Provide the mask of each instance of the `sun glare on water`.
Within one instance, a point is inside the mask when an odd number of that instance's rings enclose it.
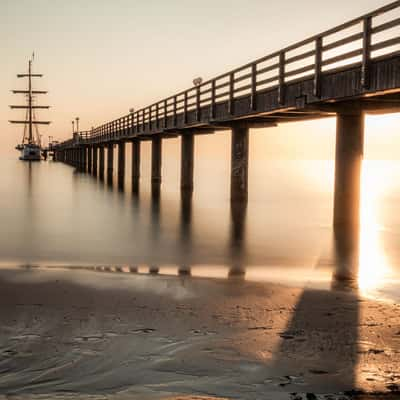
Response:
[[[380,210],[382,206],[384,194],[389,190],[391,179],[391,174],[390,169],[373,161],[364,161],[363,164],[361,184],[361,199],[360,220],[361,224],[360,235],[360,249],[359,266],[358,285],[361,292],[366,295],[370,295],[375,291],[384,286],[385,282],[389,275],[391,269],[389,264],[383,247],[381,233],[383,228],[379,222]]]

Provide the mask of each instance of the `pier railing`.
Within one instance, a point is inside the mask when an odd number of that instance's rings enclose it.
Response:
[[[400,54],[400,1],[396,1],[375,11],[271,54],[162,100],[84,133],[81,140],[93,142],[107,140],[120,139],[140,134],[152,133],[157,130],[164,131],[201,123],[202,113],[207,110],[209,120],[213,121],[217,105],[223,102],[228,103],[228,113],[233,115],[234,100],[243,96],[250,96],[251,110],[257,111],[256,95],[272,89],[278,89],[278,105],[285,105],[285,86],[296,81],[312,78],[314,82],[314,95],[317,99],[321,94],[321,76],[326,72],[361,66],[361,86],[367,92],[369,87],[369,73],[371,61]],[[190,112],[190,121],[187,119]]]

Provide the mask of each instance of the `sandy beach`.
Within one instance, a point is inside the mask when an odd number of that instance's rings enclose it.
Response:
[[[400,369],[400,304],[387,303],[360,298],[355,290],[319,290],[289,287],[275,284],[248,282],[240,278],[222,279],[142,275],[117,272],[107,273],[96,270],[36,269],[1,269],[0,274],[0,316],[0,393],[10,398],[122,398],[138,399],[193,398],[261,399],[346,399],[357,393],[385,393],[399,399]],[[316,393],[322,397],[306,397]]]

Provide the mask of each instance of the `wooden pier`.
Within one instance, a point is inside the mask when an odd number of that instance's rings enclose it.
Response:
[[[75,133],[73,138],[57,145],[54,149],[56,159],[103,178],[105,166],[105,148],[107,152],[107,174],[112,180],[113,170],[114,148],[117,147],[118,167],[118,186],[123,187],[125,180],[125,143],[132,142],[132,188],[134,192],[139,192],[140,170],[140,142],[146,140],[152,141],[152,173],[151,178],[153,193],[157,193],[161,187],[162,140],[172,137],[182,137],[181,186],[183,191],[193,191],[194,149],[196,135],[230,129],[232,133],[231,162],[231,201],[246,201],[248,194],[249,132],[254,128],[274,127],[282,123],[337,116],[337,121],[334,225],[345,223],[358,223],[358,214],[360,191],[360,171],[363,155],[364,113],[379,113],[400,112],[400,1],[396,1],[375,11],[271,54],[117,119],[99,126],[88,132]]]

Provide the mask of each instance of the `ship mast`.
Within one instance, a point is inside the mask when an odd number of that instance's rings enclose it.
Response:
[[[50,121],[39,121],[35,119],[35,109],[48,109],[49,106],[34,105],[34,95],[41,94],[46,94],[48,91],[34,90],[32,88],[32,77],[42,77],[42,74],[33,74],[32,71],[33,54],[31,59],[29,60],[28,67],[28,74],[18,74],[16,78],[28,78],[28,90],[11,90],[15,94],[25,94],[27,97],[27,105],[10,105],[10,109],[27,109],[27,114],[25,120],[11,120],[8,122],[15,124],[21,124],[28,125],[28,138],[27,143],[33,145],[31,144],[41,145],[40,141],[40,137],[36,127],[36,138],[34,137],[33,128],[34,125],[46,125],[50,124]],[[25,134],[22,141],[22,146],[26,139]]]
[[[33,140],[32,123],[32,75],[31,70],[32,64],[32,60],[29,60],[29,67],[28,71],[29,81],[29,92],[28,97],[29,117],[29,136],[28,143],[32,145]]]

